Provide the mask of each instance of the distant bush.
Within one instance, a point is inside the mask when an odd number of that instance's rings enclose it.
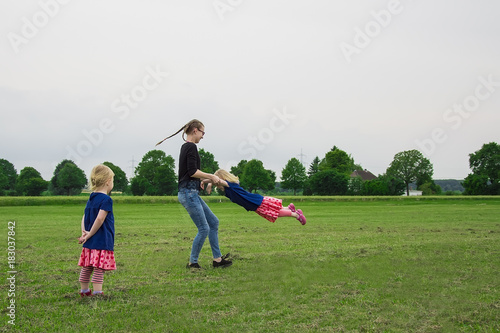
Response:
[[[477,200],[500,200],[499,196],[474,196],[454,195],[442,196],[277,196],[284,199],[284,203],[293,202],[361,202],[381,201],[394,202],[404,204],[413,204],[417,202],[437,202],[441,200],[466,200],[470,201]],[[85,206],[88,199],[88,195],[83,195],[79,196],[64,197],[60,196],[24,197],[0,197],[0,206],[19,206],[68,205],[80,205]],[[123,196],[112,196],[115,205],[126,204],[178,204],[177,196]],[[229,202],[228,198],[221,196],[216,196],[212,195],[203,197],[204,201],[208,203],[214,203]]]
[[[460,195],[464,194],[460,191],[448,191],[444,192],[444,195],[449,196],[453,196]]]

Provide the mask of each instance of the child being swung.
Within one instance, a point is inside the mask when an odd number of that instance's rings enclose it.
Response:
[[[105,271],[116,270],[116,265],[114,255],[114,217],[112,207],[113,203],[109,194],[114,186],[113,182],[114,174],[110,168],[104,165],[97,165],[92,170],[90,178],[90,185],[92,192],[86,205],[81,224],[82,235],[78,240],[83,247],[78,265],[82,267],[79,280],[81,284],[80,297],[93,295],[89,288],[89,282],[93,283],[94,290],[93,294],[102,294],[103,278]],[[92,281],[89,280],[92,274]]]
[[[286,209],[282,205],[282,200],[280,199],[249,192],[242,188],[239,184],[239,178],[223,169],[219,169],[213,174],[220,178],[219,184],[216,185],[231,201],[243,207],[248,211],[254,211],[259,215],[271,222],[275,222],[278,217],[293,217],[300,221],[302,225],[306,225],[306,219],[301,209],[296,210],[294,205],[292,202]],[[211,192],[212,183],[207,179],[202,182],[202,188],[207,185],[206,191],[209,193]]]

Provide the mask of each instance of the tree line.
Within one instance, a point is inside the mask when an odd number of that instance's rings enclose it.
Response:
[[[364,170],[348,153],[334,146],[323,158],[315,157],[307,170],[297,158],[291,158],[284,166],[279,184],[279,188],[306,195],[394,195],[409,194],[410,184],[415,184],[425,195],[441,193],[441,188],[433,181],[433,165],[419,150],[410,150],[397,153],[385,173],[371,180],[365,180],[359,177],[351,177],[354,170]],[[78,195],[88,183],[85,173],[72,160],[64,160],[57,165],[50,181],[45,181],[34,167],[24,167],[18,175],[14,165],[5,159],[0,159],[0,195],[17,196],[62,195]],[[114,190],[134,195],[177,195],[177,178],[174,158],[160,150],[151,150],[144,155],[134,172],[134,176],[128,181],[124,170],[110,162],[103,162],[115,172]],[[494,142],[483,145],[481,149],[469,155],[469,166],[472,171],[462,183],[466,195],[500,195],[500,145]],[[231,167],[230,172],[239,177],[241,185],[251,192],[260,191],[266,193],[276,192],[276,175],[274,171],[266,169],[261,160],[253,159],[248,161],[243,159],[235,166]],[[199,149],[202,171],[213,174],[219,167],[214,155],[203,149]]]

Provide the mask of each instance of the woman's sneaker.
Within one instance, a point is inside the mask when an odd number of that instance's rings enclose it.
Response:
[[[223,268],[228,267],[232,265],[232,261],[226,260],[223,256],[220,262],[218,262],[214,260],[213,263],[213,267],[216,268]]]
[[[297,218],[303,226],[304,225],[306,224],[306,219],[301,209],[298,209],[297,212],[298,216]]]
[[[288,205],[288,209],[289,209],[293,212],[297,211],[296,210],[295,207],[293,203],[291,203]]]
[[[186,268],[190,268],[201,269],[202,267],[197,263],[188,263],[186,266]]]

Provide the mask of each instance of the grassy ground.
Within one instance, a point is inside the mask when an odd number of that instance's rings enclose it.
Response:
[[[105,297],[80,299],[77,293],[79,288],[77,262],[82,247],[77,244],[83,205],[0,206],[5,242],[8,234],[7,221],[16,221],[16,331],[24,332],[318,332],[500,332],[500,199],[476,200],[412,200],[300,202],[297,206],[305,211],[308,221],[306,226],[291,218],[280,219],[273,224],[231,203],[211,202],[210,206],[220,220],[220,242],[223,253],[231,252],[234,263],[229,269],[211,269],[211,254],[207,240],[199,260],[204,270],[192,272],[185,268],[196,229],[180,204],[154,204],[145,202],[137,204],[115,202],[116,233],[115,250],[118,266],[116,271],[105,275]],[[9,286],[5,282],[0,286],[3,313],[0,331],[11,331],[7,308]],[[3,273],[9,271],[5,257],[0,267]]]

